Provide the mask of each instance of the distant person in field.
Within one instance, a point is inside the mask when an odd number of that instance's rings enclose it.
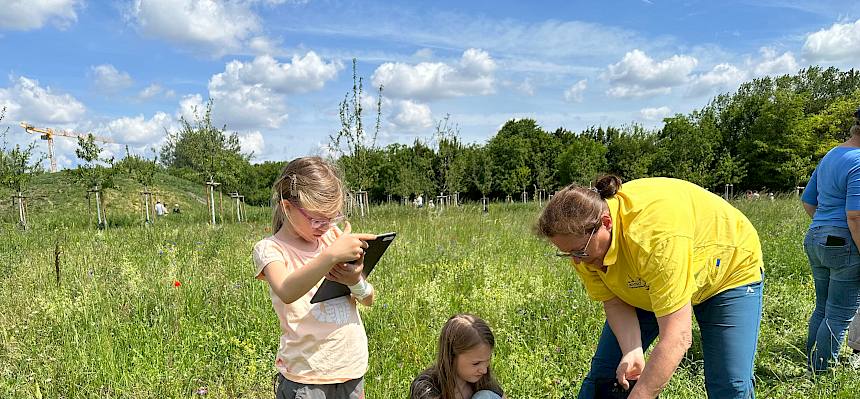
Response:
[[[850,129],[850,136],[846,141],[831,149],[820,161],[806,186],[801,198],[803,206],[813,220],[804,238],[804,247],[811,267],[815,289],[815,307],[809,321],[806,351],[810,368],[814,371],[825,371],[832,363],[837,361],[842,340],[860,305],[860,257],[858,251],[860,244],[860,124],[860,108],[855,114],[855,123]],[[855,323],[854,328],[860,327]]]
[[[175,204],[172,210],[172,213],[176,214],[180,214],[181,212],[181,210],[179,204],[177,204],[179,203]]]
[[[272,201],[274,205],[272,227],[273,235],[256,243],[253,250],[256,278],[267,282],[273,307],[278,317],[281,331],[280,342],[275,361],[277,376],[276,398],[364,399],[364,378],[368,365],[368,346],[366,334],[357,307],[358,302],[369,307],[374,301],[374,288],[363,279],[361,262],[368,240],[375,239],[374,235],[352,233],[350,224],[344,220],[342,213],[345,193],[340,176],[332,165],[318,157],[304,157],[289,162],[273,186]],[[311,299],[325,277],[349,287],[352,294],[312,304]],[[345,222],[343,231],[335,225]]]
[[[157,201],[155,205],[155,211],[157,216],[163,216],[167,213],[166,209],[164,205],[161,201]]]
[[[617,176],[599,178],[593,189],[571,185],[555,194],[543,210],[535,227],[536,234],[549,240],[560,251],[557,255],[570,258],[591,299],[602,302],[606,318],[588,374],[582,384],[577,398],[594,399],[597,382],[614,378],[627,390],[631,380],[637,380],[630,393],[631,398],[655,398],[666,385],[692,343],[692,315],[696,317],[701,332],[706,392],[711,399],[754,398],[754,361],[762,311],[763,259],[758,235],[754,227],[742,213],[720,197],[692,183],[671,178],[646,178],[623,183]],[[644,353],[659,335],[659,340],[646,363]]]
[[[477,316],[466,314],[458,314],[450,318],[443,327],[438,342],[436,360],[432,366],[421,373],[412,381],[410,388],[409,399],[499,399],[503,397],[503,391],[493,375],[491,368],[491,362],[495,341],[492,331],[486,322]]]
[[[417,209],[418,208],[422,208],[424,205],[423,195],[419,194],[416,198],[415,201]]]

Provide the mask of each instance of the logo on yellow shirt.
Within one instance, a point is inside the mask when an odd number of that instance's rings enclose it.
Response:
[[[646,290],[650,289],[649,285],[642,279],[638,277],[634,278],[628,276],[627,282],[627,286],[632,289],[641,288],[645,288]]]

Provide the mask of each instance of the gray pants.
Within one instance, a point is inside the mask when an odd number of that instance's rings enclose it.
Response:
[[[279,373],[277,373],[277,385],[275,389],[275,395],[276,399],[364,399],[363,378],[351,380],[343,383],[313,385],[315,384],[301,384],[288,380]]]
[[[848,337],[848,341],[847,343],[849,347],[855,350],[860,350],[860,308],[858,310],[849,326]]]

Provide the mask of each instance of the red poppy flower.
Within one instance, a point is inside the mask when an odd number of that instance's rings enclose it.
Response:
[[[178,280],[174,280],[173,285],[175,287],[180,287],[181,285],[181,284]]]

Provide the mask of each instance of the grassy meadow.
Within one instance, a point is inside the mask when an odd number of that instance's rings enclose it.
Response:
[[[228,222],[215,228],[206,226],[203,208],[188,191],[176,190],[172,195],[183,200],[183,215],[163,217],[147,228],[140,225],[140,211],[109,204],[108,218],[126,221],[101,232],[87,226],[86,202],[76,197],[74,206],[58,202],[31,207],[31,230],[21,232],[10,222],[13,211],[6,200],[2,205],[0,256],[0,398],[272,398],[273,359],[280,333],[265,284],[252,278],[251,245],[268,234],[268,209],[248,207],[249,223]],[[374,207],[369,217],[352,217],[354,230],[370,232],[398,231],[399,236],[370,279],[378,291],[376,305],[361,309],[370,344],[370,367],[365,379],[368,398],[405,398],[411,379],[433,360],[438,330],[451,313],[472,312],[490,321],[497,339],[493,368],[510,398],[572,398],[588,367],[604,317],[599,304],[589,301],[569,264],[553,255],[553,248],[531,235],[530,228],[539,210],[537,204],[493,204],[487,216],[474,204],[442,211],[387,205]],[[765,307],[757,363],[757,396],[761,398],[856,398],[860,389],[857,372],[841,367],[819,377],[805,377],[803,347],[814,295],[811,277],[800,243],[808,221],[795,197],[774,201],[736,202],[760,230],[766,261]],[[704,398],[703,357],[697,340],[661,398]]]

